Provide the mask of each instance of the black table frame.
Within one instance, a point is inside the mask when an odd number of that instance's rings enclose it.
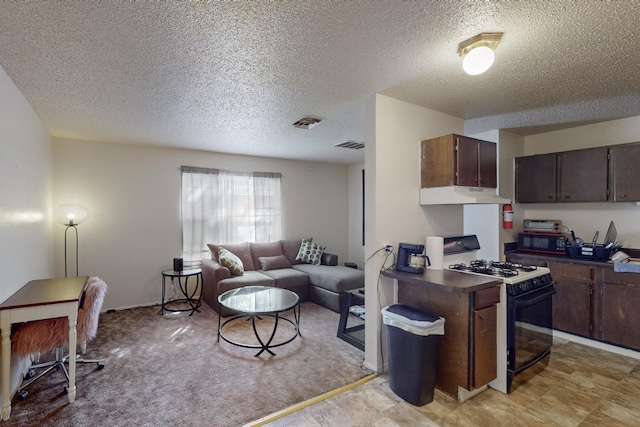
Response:
[[[364,293],[359,292],[364,290],[363,288],[346,291],[340,301],[340,316],[337,337],[361,350],[365,350],[364,334],[365,324],[347,327],[348,318],[350,313],[349,309],[355,303],[352,301],[361,299],[364,304]]]
[[[172,312],[182,312],[191,311],[190,316],[195,312],[200,312],[201,302],[201,295],[203,279],[202,278],[202,270],[198,268],[185,270],[180,272],[172,270],[168,270],[162,271],[162,294],[161,313],[163,316],[165,311]],[[171,278],[173,282],[177,277],[178,286],[184,298],[173,299],[165,301],[166,278]],[[187,303],[190,308],[170,308],[166,305],[175,303]],[[191,277],[196,277],[196,285],[191,293],[189,293],[188,284]],[[182,278],[185,279],[183,284]]]
[[[234,308],[226,306],[221,302],[222,294],[219,299],[221,305],[230,310],[240,313],[222,322],[221,317],[220,310],[218,310],[218,336],[217,341],[219,342],[221,338],[230,344],[245,348],[253,348],[261,350],[253,356],[258,357],[265,351],[273,356],[277,355],[270,349],[277,347],[282,346],[291,342],[298,336],[302,336],[300,330],[300,303],[299,298],[295,305],[282,310],[265,312],[240,312]],[[242,343],[226,337],[222,331],[223,327],[233,321],[240,319],[251,320],[254,333],[260,345]],[[272,343],[278,327],[279,320],[283,320],[288,322],[294,326],[295,332],[291,338],[277,343]],[[274,326],[269,338],[266,342],[260,337],[256,327],[256,319],[259,320],[267,316],[275,318]],[[294,315],[294,320],[279,315],[290,310],[292,310]]]

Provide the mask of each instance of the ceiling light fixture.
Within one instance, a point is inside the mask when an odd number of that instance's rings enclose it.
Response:
[[[495,56],[494,51],[501,39],[503,33],[482,33],[462,42],[459,46],[459,54],[463,59],[463,68],[466,73],[470,75],[478,75],[483,73],[489,69],[493,63]]]

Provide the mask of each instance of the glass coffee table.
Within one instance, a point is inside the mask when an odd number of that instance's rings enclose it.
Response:
[[[230,290],[218,296],[218,301],[223,307],[239,313],[221,323],[220,309],[218,315],[218,343],[221,338],[228,343],[245,348],[256,348],[261,350],[254,356],[258,357],[265,351],[275,356],[271,348],[282,346],[294,340],[298,336],[302,336],[299,329],[300,315],[300,307],[298,294],[282,288],[258,286],[249,286]],[[226,325],[240,319],[251,320],[254,333],[259,344],[242,343],[225,336],[223,329]],[[293,325],[294,333],[292,337],[273,343],[279,321],[285,321]],[[264,340],[260,335],[256,326],[256,321],[261,321],[263,317],[274,317],[273,328],[268,339]],[[280,314],[293,309],[293,320]]]

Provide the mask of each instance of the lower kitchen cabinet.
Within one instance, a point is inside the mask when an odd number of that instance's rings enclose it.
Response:
[[[630,273],[618,273],[606,268],[603,272],[602,297],[602,337],[604,341],[635,349],[640,349],[640,305],[640,274]]]
[[[592,298],[595,274],[595,268],[590,266],[563,262],[548,262],[547,266],[550,269],[556,291],[553,303],[553,322],[555,329],[590,338],[592,329]]]
[[[492,306],[473,311],[473,323],[471,328],[473,335],[472,343],[473,343],[471,359],[475,362],[470,365],[471,373],[471,390],[481,387],[496,379],[497,367],[497,343],[496,339],[497,323],[497,307],[494,302]]]
[[[640,278],[640,274],[615,272],[609,262],[581,261],[570,258],[513,252],[507,252],[507,261],[531,265],[545,266],[550,269],[556,291],[554,298],[554,329],[619,346],[640,351]]]

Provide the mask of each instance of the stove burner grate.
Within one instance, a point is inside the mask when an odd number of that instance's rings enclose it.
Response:
[[[504,262],[480,260],[475,260],[470,262],[468,266],[463,263],[454,264],[449,266],[449,269],[488,275],[492,276],[509,277],[518,276],[520,271],[529,272],[534,271],[538,268],[535,266],[529,266],[518,264]]]

